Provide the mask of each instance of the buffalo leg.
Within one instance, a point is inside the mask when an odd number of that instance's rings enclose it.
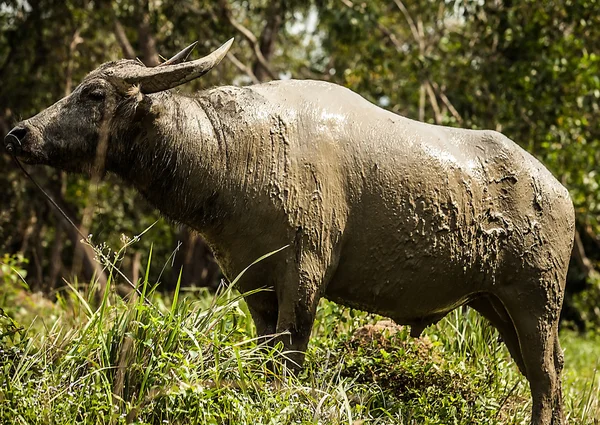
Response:
[[[521,373],[526,376],[526,370],[519,343],[518,335],[510,317],[499,299],[492,295],[488,296],[484,296],[475,300],[471,301],[468,305],[473,308],[485,318],[497,329]]]
[[[564,415],[563,408],[562,389],[560,379],[560,373],[562,372],[564,364],[564,355],[560,345],[558,336],[558,332],[555,332],[554,345],[554,359],[555,369],[557,376],[557,380],[558,384],[556,389],[555,398],[555,402],[553,408],[553,425],[559,425],[564,423]]]
[[[323,282],[326,278],[326,268],[318,255],[304,251],[302,254],[288,260],[288,269],[284,275],[285,279],[280,282],[276,288],[278,303],[277,333],[281,334],[278,338],[283,344],[285,352],[286,366],[293,371],[299,370],[303,363],[316,313],[317,308],[321,293],[319,288],[326,286]]]
[[[300,294],[294,293],[295,294],[285,292],[279,302],[279,313],[277,325],[277,333],[283,334],[277,338],[283,342],[285,352],[286,366],[293,371],[299,370],[304,362],[305,352],[307,348],[315,316],[318,303],[318,298],[315,293],[309,294],[305,293],[299,296],[293,296]],[[301,290],[298,292],[305,292]]]
[[[552,284],[541,285],[536,291],[527,293],[526,300],[517,296],[512,296],[503,297],[503,302],[512,318],[517,331],[526,372],[526,376],[529,382],[533,400],[531,425],[564,425],[564,418],[562,412],[562,407],[560,373],[562,368],[562,355],[558,341],[558,322],[560,306],[548,298],[551,291],[546,288],[553,288]],[[522,307],[527,304],[527,308]]]
[[[265,290],[250,295],[245,298],[246,303],[250,312],[256,328],[257,336],[267,339],[270,335],[274,335],[276,331],[278,316],[278,304],[276,294],[272,291]]]

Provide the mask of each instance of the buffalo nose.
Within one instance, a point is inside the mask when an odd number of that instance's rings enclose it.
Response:
[[[26,135],[28,131],[26,127],[17,126],[10,131],[4,138],[4,142],[6,150],[11,154],[16,153],[18,149],[20,149],[22,141]]]

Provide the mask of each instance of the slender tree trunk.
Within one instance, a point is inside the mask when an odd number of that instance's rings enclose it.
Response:
[[[136,56],[135,51],[130,42],[126,34],[126,32],[123,26],[116,16],[114,18],[114,31],[117,41],[119,44],[123,53],[124,58],[129,59],[134,59]]]
[[[259,45],[260,50],[266,61],[270,61],[275,49],[277,38],[282,25],[285,11],[284,8],[284,0],[273,0],[270,4],[266,23],[260,36]],[[254,75],[261,81],[267,81],[271,79],[270,77],[269,70],[264,67],[258,59],[254,64],[253,69]]]
[[[5,112],[4,115],[0,117],[0,136],[3,138],[10,130],[8,123],[8,120],[5,118],[9,115]],[[7,110],[8,113],[10,113],[10,110]]]
[[[43,290],[46,295],[57,287],[57,283],[60,277],[61,271],[63,270],[62,253],[64,246],[65,239],[64,238],[64,230],[61,223],[57,223],[55,229],[55,234],[50,257],[50,264],[48,274],[44,284]]]
[[[156,44],[151,25],[151,20],[148,2],[147,0],[142,0],[138,5],[138,14],[139,24],[138,29],[139,45],[142,55],[142,60],[146,66],[156,66],[161,62],[156,48]]]
[[[44,292],[48,293],[57,287],[64,267],[62,260],[62,255],[65,244],[65,236],[66,238],[64,223],[59,220],[55,220],[55,232],[54,239],[50,256],[50,262],[48,275],[45,281]],[[64,172],[60,172],[59,180],[53,184],[55,193],[60,194],[60,201],[65,203],[64,198],[67,188],[67,177]],[[72,246],[77,247],[77,245]]]
[[[33,234],[33,243],[32,245],[33,261],[32,267],[35,274],[30,273],[29,276],[33,277],[33,279],[28,279],[28,283],[34,292],[37,291],[43,290],[43,285],[44,281],[43,274],[43,262],[44,254],[41,235],[44,234],[44,220],[38,220],[36,223]]]

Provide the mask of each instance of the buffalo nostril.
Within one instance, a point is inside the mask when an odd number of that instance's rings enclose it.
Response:
[[[18,127],[13,128],[7,135],[6,137],[12,136],[16,137],[19,142],[21,142],[28,132],[28,129],[25,127],[16,126]]]
[[[14,128],[5,136],[4,141],[5,147],[8,153],[12,155],[16,155],[19,151],[21,147],[21,143],[23,139],[26,135],[28,131],[27,128],[18,126]]]

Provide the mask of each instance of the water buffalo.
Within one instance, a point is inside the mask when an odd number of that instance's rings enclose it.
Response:
[[[242,292],[265,286],[274,288],[273,292],[260,292],[247,299],[259,336],[288,331],[281,339],[291,359],[301,365],[320,297],[326,297],[338,303],[390,317],[399,324],[411,325],[414,336],[458,306],[470,305],[497,327],[518,367],[530,383],[533,399],[532,424],[563,424],[560,375],[564,360],[556,334],[574,233],[574,210],[567,191],[537,159],[498,132],[465,130],[421,123],[383,110],[342,86],[320,81],[278,81],[246,87],[221,86],[190,95],[175,94],[168,90],[205,74],[224,58],[231,41],[209,55],[193,61],[148,68],[131,59],[105,63],[89,74],[72,94],[31,118],[19,123],[4,140],[7,148],[29,164],[44,164],[76,173],[103,168],[137,188],[161,213],[198,231],[210,245],[226,277],[232,278],[260,255],[290,245],[248,271],[238,284]]]

